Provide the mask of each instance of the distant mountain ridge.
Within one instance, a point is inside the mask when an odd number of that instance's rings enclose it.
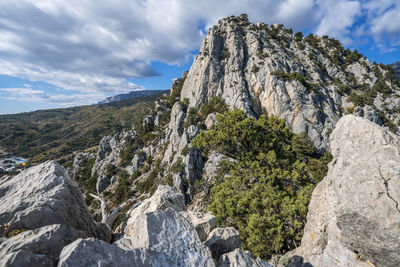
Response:
[[[160,95],[164,93],[166,93],[170,90],[142,90],[138,91],[132,91],[126,94],[120,94],[113,96],[108,97],[105,99],[97,103],[100,104],[108,103],[112,102],[126,100],[134,98],[150,96],[155,95]]]
[[[397,79],[400,79],[400,61],[397,61],[397,62],[390,64],[390,65],[394,71],[394,74]]]

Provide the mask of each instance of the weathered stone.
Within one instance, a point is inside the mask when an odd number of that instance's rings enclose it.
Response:
[[[233,251],[222,255],[218,263],[220,267],[274,267],[259,258],[255,259],[251,253],[238,248]]]
[[[80,190],[72,181],[64,169],[57,163],[53,161],[48,162],[29,168],[15,176],[0,180],[0,236],[6,235],[11,231],[15,229],[33,229],[53,224],[64,224],[73,228],[86,232],[91,235],[104,239],[108,239],[109,233],[103,225],[98,224],[93,221],[86,205],[82,194]]]
[[[293,251],[288,255],[298,255],[303,257],[305,262],[309,262],[315,266],[373,266],[400,266],[400,213],[398,205],[400,198],[400,137],[365,119],[351,115],[347,115],[340,120],[331,135],[331,150],[333,159],[329,167],[328,174],[313,192],[301,247]]]
[[[112,138],[111,136],[104,136],[101,141],[100,141],[98,150],[97,155],[97,159],[95,160],[99,161],[105,159],[106,155],[111,152],[112,149],[111,148],[110,142]]]
[[[232,227],[228,227],[226,228],[216,228],[210,232],[205,243],[211,250],[214,258],[219,259],[220,255],[224,254],[228,252],[232,251],[237,248],[241,248],[241,243],[240,236],[238,231]]]
[[[216,226],[216,217],[209,213],[198,212],[190,211],[184,211],[180,213],[183,217],[184,217],[190,222],[192,223],[196,230],[200,239],[202,242],[206,240],[208,235]]]
[[[25,250],[20,250],[16,252],[13,252],[4,256],[4,257],[0,259],[0,266],[7,266],[14,267],[12,266],[25,267],[35,267],[52,266],[54,265],[53,261],[46,257],[46,256],[38,254],[35,254]]]
[[[192,224],[189,222],[173,209],[168,209],[165,211],[159,211],[143,214],[137,217],[132,228],[129,236],[132,240],[132,248],[146,248],[154,251],[163,252],[175,259],[183,266],[215,266],[211,253],[208,247],[202,244]]]
[[[265,31],[265,25],[255,25],[243,19],[227,17],[219,21],[217,25],[209,30],[192,65],[182,88],[181,99],[189,98],[189,108],[199,108],[216,96],[222,98],[230,108],[240,108],[250,115],[258,115],[263,109],[267,114],[284,118],[295,133],[306,132],[320,151],[329,147],[329,134],[342,115],[342,111],[354,105],[347,102],[347,96],[342,96],[338,93],[340,86],[349,83],[346,77],[350,74],[355,78],[358,84],[366,84],[373,87],[378,80],[372,69],[378,67],[383,74],[386,70],[373,65],[365,58],[361,58],[344,69],[333,61],[327,54],[337,52],[335,47],[330,44],[328,39],[314,36],[319,46],[324,49],[325,53],[318,52],[309,41],[293,41],[293,35],[282,27],[274,27],[275,37],[268,34],[272,27]],[[277,72],[289,74],[296,73],[304,77],[308,77],[306,82],[296,78],[282,78]],[[378,104],[375,100],[374,105],[381,110],[385,111],[385,100]],[[400,115],[385,113],[394,121],[398,120]],[[400,99],[396,95],[388,99]],[[391,85],[391,87],[398,91],[397,86]],[[319,62],[319,67],[315,67],[315,62]],[[381,95],[375,99],[384,99]],[[313,90],[311,85],[316,86]]]
[[[105,175],[99,175],[99,176],[96,183],[96,191],[99,193],[103,192],[110,184],[111,182],[111,177],[109,177]]]
[[[185,211],[185,203],[184,196],[171,187],[164,185],[160,185],[155,192],[152,197],[145,200],[138,206],[132,209],[127,213],[128,219],[125,228],[125,234],[130,235],[132,230],[132,227],[135,223],[137,217],[143,214],[156,211],[165,210],[168,208],[172,208],[177,211]]]
[[[95,158],[95,155],[91,153],[79,152],[75,155],[72,168],[72,178],[74,178],[79,172],[82,168],[81,165],[84,160],[91,159]]]
[[[354,108],[353,114],[359,116],[359,117],[363,117],[381,126],[382,125],[382,121],[377,112],[371,107],[367,106],[363,107],[358,106]]]
[[[91,238],[87,239],[79,239],[64,248],[61,253],[58,265],[60,267],[95,267],[99,266],[106,267],[111,267],[116,266],[123,267],[138,266],[136,267],[159,266],[178,266],[177,261],[164,253],[140,248],[129,250],[125,250],[97,239]]]
[[[42,263],[50,263],[50,266],[55,265],[58,260],[58,257],[63,247],[71,243],[78,238],[83,238],[87,237],[87,232],[79,231],[64,225],[55,224],[43,227],[33,230],[29,230],[7,239],[0,244],[0,266],[33,266],[37,266],[37,262]],[[48,266],[47,264],[40,266]]]
[[[209,129],[216,124],[217,120],[216,115],[218,114],[215,112],[211,113],[210,113],[205,120],[205,122],[204,122],[207,128],[208,129]]]

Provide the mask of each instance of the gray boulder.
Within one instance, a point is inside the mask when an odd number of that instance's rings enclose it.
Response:
[[[5,266],[32,267],[54,266],[54,262],[45,256],[40,254],[35,254],[31,252],[24,250],[18,250],[20,251],[10,253],[5,255],[4,257],[0,259],[0,264],[1,266]]]
[[[129,250],[125,250],[97,239],[91,238],[86,239],[79,239],[64,248],[60,254],[58,266],[61,267],[115,267],[113,266],[125,267],[138,266],[136,267],[159,266],[177,266],[175,259],[168,257],[165,253],[153,251],[141,248]]]
[[[159,252],[163,252],[175,259],[181,266],[215,266],[211,253],[208,247],[202,244],[192,224],[185,219],[171,208],[165,211],[158,211],[140,215],[136,219],[131,231],[130,237],[132,241],[132,248],[144,248]]]
[[[304,261],[316,266],[400,266],[400,211],[398,205],[400,198],[400,137],[365,119],[351,115],[347,115],[340,120],[331,135],[331,151],[334,158],[330,164],[328,174],[313,192],[301,247],[288,254],[303,256]]]
[[[83,238],[87,237],[87,232],[79,231],[64,225],[55,224],[53,225],[43,227],[33,230],[26,231],[7,239],[0,244],[0,266],[47,266],[55,265],[58,260],[58,257],[63,247],[71,243],[78,238]]]
[[[83,161],[87,159],[91,159],[95,158],[95,155],[91,153],[79,152],[75,155],[72,167],[72,178],[74,178],[82,169],[81,165]]]
[[[259,258],[255,259],[251,253],[238,248],[233,251],[228,253],[221,256],[219,261],[218,263],[220,267],[273,267],[273,266],[264,261]]]
[[[241,248],[241,243],[240,236],[238,231],[232,227],[225,228],[216,228],[209,234],[205,243],[211,250],[214,258],[219,259],[220,255],[221,255],[234,250],[237,248]]]
[[[111,145],[110,142],[112,139],[112,137],[110,136],[107,136],[103,137],[99,144],[98,153],[97,152],[97,157],[96,161],[99,161],[105,159],[106,155],[112,151]]]
[[[135,223],[137,217],[143,214],[156,211],[165,210],[168,208],[171,208],[179,212],[185,210],[185,200],[183,194],[179,193],[173,188],[169,186],[164,185],[160,185],[152,196],[133,208],[129,211],[127,213],[128,220],[127,220],[125,228],[125,234],[129,236],[132,231],[132,227]]]
[[[216,217],[209,213],[198,212],[192,211],[186,211],[179,213],[190,222],[192,223],[196,230],[200,239],[202,242],[206,240],[208,235],[216,226]]]
[[[94,222],[86,205],[82,194],[80,190],[72,181],[64,169],[57,163],[53,161],[47,162],[27,169],[14,177],[8,177],[0,180],[0,236],[5,236],[14,229],[34,229],[53,224],[63,224],[97,237],[104,239],[108,239],[109,234],[108,227]]]
[[[376,111],[371,107],[367,106],[363,107],[358,106],[354,108],[354,110],[353,114],[371,121],[381,126],[383,124],[381,119]]]
[[[216,124],[217,120],[217,116],[216,118],[217,113],[215,112],[211,113],[210,113],[205,120],[205,122],[204,122],[207,128],[208,129],[209,129]]]

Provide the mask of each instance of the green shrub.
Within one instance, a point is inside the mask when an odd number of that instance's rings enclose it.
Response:
[[[114,204],[118,205],[124,202],[129,199],[131,190],[130,188],[131,184],[129,180],[129,176],[127,172],[125,170],[121,170],[118,174],[118,184],[115,190],[111,193],[111,198]]]
[[[185,128],[186,128],[191,125],[197,125],[201,120],[201,116],[200,116],[195,108],[190,108],[188,112],[187,118],[186,119],[182,127]]]
[[[252,73],[257,73],[260,69],[261,68],[256,65],[253,65],[252,69],[251,70]]]
[[[219,171],[216,178],[216,185],[211,188],[211,204],[209,208],[216,216],[218,225],[223,226],[233,226],[240,231],[244,249],[249,250],[255,255],[266,259],[276,253],[282,254],[296,247],[300,243],[306,219],[307,209],[313,189],[326,173],[327,169],[326,165],[332,158],[328,155],[319,155],[306,134],[294,135],[289,128],[285,125],[285,121],[275,117],[267,118],[264,114],[258,119],[248,117],[242,110],[233,110],[217,116],[218,122],[214,128],[207,131],[203,131],[192,141],[192,145],[198,149],[202,149],[206,155],[210,150],[218,152],[235,159],[235,162],[223,161],[223,167],[219,166]]]
[[[212,99],[202,106],[199,112],[202,120],[204,121],[210,113],[216,112],[219,113],[223,113],[228,110],[228,107],[225,102],[221,97],[213,97]]]
[[[301,42],[303,39],[303,33],[301,32],[296,32],[294,36],[296,41],[299,42]]]
[[[171,170],[172,173],[179,173],[183,170],[184,166],[183,162],[181,157],[178,157],[174,164],[172,165],[170,170]]]
[[[186,78],[187,77],[178,79],[178,82],[176,86],[172,89],[170,94],[167,98],[166,106],[171,109],[175,102],[179,101],[183,85],[186,79]]]
[[[94,198],[90,197],[89,193],[95,194],[97,193],[96,188],[97,178],[97,174],[96,174],[92,176],[92,168],[95,162],[95,158],[87,158],[82,161],[80,165],[80,169],[74,179],[79,185],[82,190],[85,194],[85,198],[87,205],[90,205],[93,199]]]

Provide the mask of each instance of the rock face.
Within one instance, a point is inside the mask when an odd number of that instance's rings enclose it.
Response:
[[[268,114],[284,118],[295,133],[307,132],[316,146],[322,150],[328,148],[329,134],[345,110],[353,106],[348,100],[340,88],[344,85],[355,81],[359,84],[365,83],[373,87],[378,79],[371,70],[380,67],[369,63],[367,59],[363,57],[356,61],[343,67],[332,55],[338,55],[345,58],[344,54],[332,40],[315,36],[308,39],[298,38],[281,25],[273,25],[269,27],[263,23],[253,24],[248,21],[246,16],[223,18],[217,25],[210,29],[188,74],[182,89],[181,100],[189,99],[189,106],[198,109],[212,98],[219,95],[229,107],[241,109],[251,115],[259,114],[261,110],[265,110]],[[383,100],[373,102],[379,109],[384,110]],[[292,74],[298,73],[296,77]],[[381,95],[376,98],[381,99]]]
[[[166,210],[168,208],[172,208],[177,211],[185,211],[185,203],[184,196],[176,191],[176,190],[169,186],[160,185],[155,192],[152,197],[145,200],[138,206],[134,207],[127,213],[128,218],[125,228],[125,234],[129,236],[131,233],[132,227],[135,223],[138,216],[151,212]]]
[[[187,219],[189,221],[190,221],[195,228],[201,241],[204,242],[207,238],[208,234],[216,227],[216,217],[209,213],[198,212],[192,211],[183,211],[185,212],[181,212],[181,215]]]
[[[0,244],[0,266],[33,266],[37,266],[49,266],[54,265],[57,263],[59,255],[64,246],[69,244],[79,238],[83,238],[87,237],[87,232],[79,231],[64,225],[55,224],[28,231],[23,232],[13,237],[7,239]]]
[[[206,246],[202,244],[192,224],[185,219],[178,213],[172,209],[168,209],[165,211],[159,211],[143,214],[137,217],[133,226],[132,227],[130,236],[133,248],[146,248],[154,251],[163,252],[175,259],[180,265],[187,266],[214,266],[214,262],[211,256],[211,252]]]
[[[109,244],[105,242],[91,238],[87,239],[79,239],[64,248],[60,255],[60,260],[58,264],[59,267],[95,267],[99,266],[106,267],[118,266],[123,267],[135,266],[139,267],[156,266],[177,266],[172,259],[163,253],[142,249],[125,250]]]
[[[92,219],[79,188],[74,184],[64,169],[56,162],[50,161],[30,168],[13,177],[8,177],[0,180],[0,236],[6,235],[15,229],[34,229],[53,224],[63,224],[97,237],[107,239],[108,234],[106,228],[95,223]]]
[[[298,255],[304,257],[304,262],[308,262],[315,266],[369,266],[373,264],[377,266],[400,266],[400,212],[398,204],[400,200],[400,137],[367,120],[349,114],[340,120],[331,135],[331,152],[334,160],[330,163],[328,174],[313,192],[301,247],[290,253],[290,255]]]
[[[232,251],[237,248],[241,248],[241,243],[240,236],[238,231],[232,227],[228,227],[226,228],[217,228],[210,232],[205,243],[211,250],[213,255],[217,260],[223,254]]]

